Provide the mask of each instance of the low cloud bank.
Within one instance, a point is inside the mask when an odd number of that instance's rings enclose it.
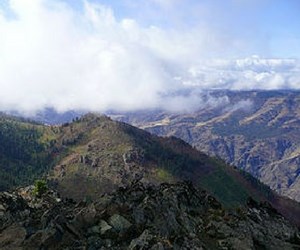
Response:
[[[217,59],[206,61],[205,60],[201,66],[194,66],[189,69],[188,81],[185,83],[188,85],[211,88],[221,88],[235,90],[244,90],[259,89],[263,90],[286,89],[300,89],[300,65],[298,60],[294,59],[270,59],[260,58],[258,55],[246,58],[233,60],[227,60]]]
[[[8,0],[7,5],[11,15],[4,11],[0,11],[0,92],[0,110],[16,110],[29,113],[48,107],[52,107],[61,112],[68,110],[84,110],[95,111],[116,110],[125,111],[149,108],[161,108],[173,111],[181,111],[190,110],[204,103],[198,93],[203,89],[221,88],[228,89],[300,89],[300,68],[298,59],[265,59],[255,56],[243,59],[205,59],[207,49],[213,50],[220,46],[210,41],[217,40],[218,35],[208,27],[193,27],[189,30],[164,28],[153,26],[142,26],[136,20],[127,18],[118,19],[110,7],[85,1],[83,9],[80,13],[61,1],[39,0],[26,1],[22,0]],[[183,94],[182,90],[191,87],[198,90]],[[154,1],[168,7],[171,1]]]

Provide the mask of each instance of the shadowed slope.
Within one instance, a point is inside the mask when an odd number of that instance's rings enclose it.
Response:
[[[179,180],[191,180],[194,184],[203,188],[215,196],[227,207],[236,207],[246,202],[247,198],[251,196],[258,200],[269,201],[279,210],[284,212],[297,222],[299,222],[299,205],[295,203],[284,202],[272,193],[268,188],[252,177],[217,160],[209,157],[193,148],[185,142],[176,138],[162,138],[124,123],[113,121],[109,117],[89,114],[71,123],[51,127],[28,123],[26,126],[32,126],[35,130],[40,132],[40,136],[34,141],[44,143],[47,147],[45,152],[50,155],[49,161],[39,169],[39,164],[33,168],[36,174],[45,172],[46,169],[52,168],[48,176],[50,183],[65,197],[81,200],[97,200],[103,193],[110,192],[121,186],[126,186],[131,183],[137,181],[156,184],[163,182],[173,183]],[[7,175],[12,173],[6,170]]]

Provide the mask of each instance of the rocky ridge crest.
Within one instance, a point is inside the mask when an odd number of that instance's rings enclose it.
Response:
[[[260,204],[249,198],[247,206],[233,211],[225,210],[219,202],[205,191],[195,188],[191,183],[183,182],[174,184],[146,185],[137,181],[110,194],[102,195],[97,202],[75,202],[69,199],[61,199],[56,192],[49,190],[40,197],[32,195],[33,187],[21,188],[11,193],[5,192],[0,193],[0,249],[7,249],[116,249],[221,249],[299,249],[300,245],[299,231],[296,227],[291,225],[274,209],[267,203]]]

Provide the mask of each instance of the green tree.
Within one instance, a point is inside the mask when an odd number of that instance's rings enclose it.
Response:
[[[34,189],[33,191],[36,196],[40,196],[45,193],[48,189],[46,182],[47,181],[41,180],[36,180],[35,182]]]

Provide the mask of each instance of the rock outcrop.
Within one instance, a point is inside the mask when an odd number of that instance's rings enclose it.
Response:
[[[259,204],[250,198],[247,207],[242,207],[234,211],[226,211],[219,202],[205,191],[197,189],[190,183],[164,184],[157,186],[143,184],[138,181],[129,186],[121,188],[110,194],[106,194],[99,197],[99,201],[90,203],[82,202],[77,203],[68,199],[61,199],[57,193],[50,190],[39,198],[31,194],[33,188],[20,189],[12,193],[4,192],[0,194],[0,249],[133,249],[155,249],[159,250],[168,249],[299,249],[300,245],[299,231],[296,227],[291,225],[267,203]]]

